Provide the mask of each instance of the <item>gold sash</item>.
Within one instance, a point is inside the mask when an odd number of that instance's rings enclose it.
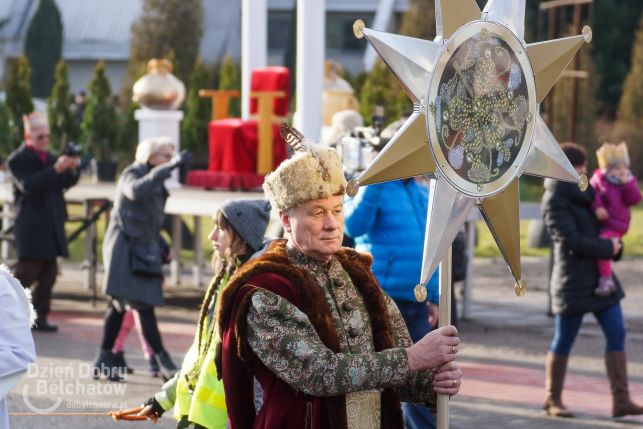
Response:
[[[381,426],[381,405],[380,392],[377,390],[369,390],[367,391],[362,391],[349,393],[345,395],[346,399],[347,417],[347,425],[348,429],[379,429]]]

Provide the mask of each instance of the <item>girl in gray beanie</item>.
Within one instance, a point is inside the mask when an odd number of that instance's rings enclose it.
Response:
[[[163,386],[162,390],[147,400],[141,414],[154,421],[174,405],[174,416],[179,422],[178,427],[192,426],[225,429],[227,420],[223,384],[217,377],[214,361],[214,353],[216,345],[220,340],[214,329],[216,325],[214,319],[217,298],[236,270],[261,248],[270,216],[270,204],[265,200],[226,200],[213,217],[213,228],[209,235],[213,249],[212,264],[216,274],[206,292],[201,308],[199,320],[193,344],[185,357],[180,371]]]

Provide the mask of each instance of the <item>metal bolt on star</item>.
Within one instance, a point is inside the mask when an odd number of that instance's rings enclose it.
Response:
[[[489,0],[482,13],[474,0],[436,0],[436,38],[432,41],[413,38],[368,29],[360,19],[352,26],[356,37],[365,37],[396,77],[414,104],[414,111],[380,154],[348,188],[354,196],[359,186],[421,175],[431,175],[436,179],[430,196],[421,279],[414,292],[419,301],[426,299],[426,284],[474,206],[478,207],[507,263],[515,281],[514,291],[520,297],[527,289],[521,273],[519,230],[519,177],[523,174],[552,178],[577,183],[583,191],[587,186],[587,177],[576,172],[538,112],[540,104],[582,45],[591,41],[591,29],[586,26],[581,35],[530,44],[524,42],[524,0]]]

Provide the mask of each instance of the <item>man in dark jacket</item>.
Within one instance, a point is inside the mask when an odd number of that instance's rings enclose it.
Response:
[[[58,157],[47,151],[50,141],[50,134],[46,115],[35,112],[23,118],[25,128],[24,143],[8,157],[8,165],[13,184],[15,215],[14,235],[18,260],[13,273],[25,288],[33,285],[33,302],[37,315],[35,330],[51,332],[58,330],[56,326],[47,322],[47,318],[50,308],[51,293],[58,271],[57,256],[68,256],[67,243],[64,226],[67,217],[63,191],[76,184],[79,178],[79,157],[63,155]]]

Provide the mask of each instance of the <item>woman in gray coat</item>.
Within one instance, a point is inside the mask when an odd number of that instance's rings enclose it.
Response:
[[[175,144],[163,136],[142,141],[137,149],[134,163],[124,169],[118,181],[116,198],[103,244],[103,255],[105,271],[104,291],[110,298],[109,306],[106,314],[103,337],[98,357],[94,365],[94,376],[106,375],[109,380],[122,380],[112,350],[123,320],[124,312],[130,308],[138,311],[144,337],[153,350],[155,359],[164,377],[171,378],[177,369],[163,346],[153,307],[163,305],[162,283],[163,277],[161,267],[168,257],[167,246],[160,236],[164,215],[164,208],[168,193],[163,182],[170,177],[171,172],[190,156],[186,151],[174,157]]]

